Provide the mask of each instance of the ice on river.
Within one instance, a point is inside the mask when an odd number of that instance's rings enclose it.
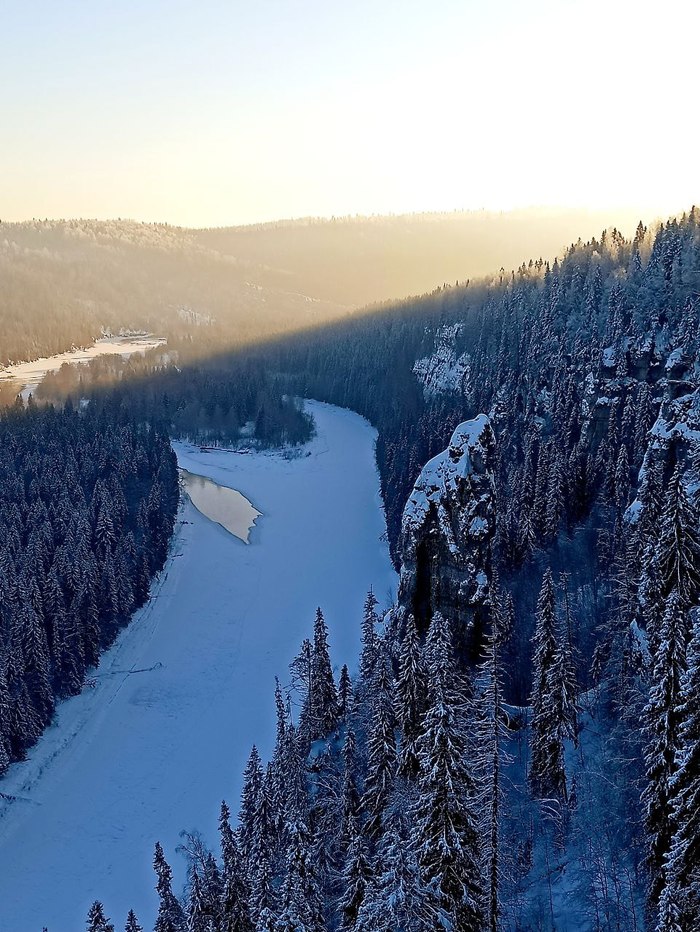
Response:
[[[385,528],[374,456],[375,431],[360,417],[350,412],[310,401],[318,433],[300,457],[203,451],[189,445],[176,445],[180,467],[237,490],[265,514],[251,531],[249,547],[201,514],[186,500],[169,562],[149,601],[102,660],[93,688],[59,706],[57,719],[25,762],[14,765],[0,783],[0,927],[3,932],[74,932],[82,927],[91,901],[100,897],[117,928],[122,928],[128,908],[133,907],[145,928],[152,928],[156,910],[152,856],[154,842],[160,839],[181,883],[184,865],[175,851],[181,830],[201,829],[206,839],[216,844],[216,821],[222,797],[237,811],[241,772],[253,741],[267,757],[274,739],[274,675],[283,678],[302,638],[311,634],[316,605],[321,605],[328,620],[333,664],[356,664],[363,599],[370,584],[383,603],[397,584],[383,536]]]

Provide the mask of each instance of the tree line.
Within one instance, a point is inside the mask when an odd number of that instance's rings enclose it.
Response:
[[[166,433],[140,422],[126,406],[111,402],[79,409],[16,405],[0,412],[0,773],[13,761],[21,760],[52,719],[57,699],[79,693],[90,669],[98,665],[100,654],[148,597],[152,578],[164,565],[179,498],[176,460]]]

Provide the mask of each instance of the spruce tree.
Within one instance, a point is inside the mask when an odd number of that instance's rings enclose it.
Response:
[[[328,643],[328,630],[321,609],[317,607],[314,630],[312,665],[312,695],[310,719],[312,740],[329,736],[334,730],[338,721],[338,698],[331,665]]]
[[[480,670],[483,686],[479,705],[480,713],[477,731],[476,768],[481,789],[479,829],[483,840],[482,849],[484,867],[486,928],[491,932],[498,932],[501,912],[500,879],[500,847],[502,792],[501,780],[502,760],[501,744],[506,734],[502,716],[503,676],[501,653],[504,637],[498,581],[494,579],[492,586],[491,628],[484,649],[484,657]]]
[[[355,932],[432,932],[436,927],[434,914],[430,909],[426,892],[422,886],[418,860],[413,846],[406,813],[396,812],[382,837],[374,871],[358,914]]]
[[[114,926],[104,914],[104,908],[101,902],[95,901],[90,908],[87,919],[87,932],[115,932]]]
[[[0,661],[0,776],[4,773],[11,761],[11,746],[10,735],[11,721],[10,717],[11,709],[9,693],[7,687],[6,676],[3,663]]]
[[[555,590],[551,570],[545,573],[537,605],[535,633],[533,639],[533,680],[531,696],[532,721],[531,726],[531,759],[529,777],[533,793],[539,797],[566,793],[566,780],[564,768],[562,740],[562,717],[569,714],[564,701],[566,695],[565,690],[563,658],[557,643]]]
[[[688,494],[678,465],[673,472],[667,492],[660,520],[660,531],[657,545],[659,574],[661,581],[661,590],[664,597],[675,589],[684,608],[695,603],[700,592],[700,527],[697,510],[692,499]]]
[[[415,778],[419,770],[417,747],[422,717],[425,710],[426,696],[425,674],[421,649],[414,617],[411,613],[407,618],[406,629],[399,653],[399,673],[397,682],[398,710],[398,721],[401,731],[401,738],[399,772],[408,779]]]
[[[347,664],[343,664],[339,678],[338,691],[338,714],[341,722],[347,721],[347,718],[352,709],[353,689],[351,680],[348,669]]]
[[[320,897],[310,857],[310,842],[308,830],[301,819],[296,819],[287,825],[288,851],[285,875],[280,892],[280,913],[275,925],[275,932],[325,932]]]
[[[222,801],[219,823],[222,857],[222,887],[219,906],[219,915],[217,932],[253,932],[253,926],[250,915],[249,902],[249,892],[247,880],[252,867],[257,867],[257,853],[254,845],[251,841],[249,853],[250,860],[246,863],[239,850],[236,837],[231,828],[228,806]]]
[[[186,920],[181,906],[172,890],[172,871],[165,858],[162,847],[158,841],[155,846],[154,867],[157,877],[156,889],[159,897],[159,909],[154,932],[186,932]]]
[[[687,932],[698,927],[694,925],[685,925],[682,918],[681,911],[678,904],[677,889],[673,883],[670,883],[665,886],[661,896],[656,927],[656,932]]]
[[[418,746],[420,767],[418,779],[418,798],[414,811],[413,844],[421,871],[422,886],[430,892],[430,901],[436,924],[457,929],[479,929],[483,921],[484,883],[481,849],[476,814],[476,781],[468,755],[468,723],[463,696],[455,686],[458,678],[448,621],[436,611],[429,632],[429,682],[428,705]]]
[[[700,928],[700,614],[696,611],[692,637],[687,652],[687,668],[681,677],[679,716],[679,747],[676,757],[676,769],[668,781],[672,808],[673,835],[666,865],[667,887],[672,888],[668,895],[675,897],[683,928]]]
[[[361,641],[362,645],[359,666],[360,681],[361,691],[370,688],[374,680],[375,668],[380,654],[379,639],[377,632],[378,616],[376,611],[378,602],[371,588],[365,600],[361,630]]]
[[[257,746],[253,745],[243,776],[243,784],[241,794],[241,804],[238,819],[239,826],[238,831],[239,848],[246,866],[250,866],[254,827],[254,822],[263,780],[263,771]]]
[[[351,819],[346,829],[347,843],[342,873],[342,893],[338,904],[338,908],[341,918],[341,928],[346,931],[355,929],[358,915],[367,891],[368,884],[372,873],[367,841],[357,819]]]
[[[340,837],[341,851],[345,854],[360,817],[361,806],[356,774],[357,768],[355,732],[348,728],[343,746],[343,778],[341,791],[340,812]]]
[[[651,905],[655,906],[666,883],[666,860],[669,854],[673,832],[671,782],[677,768],[676,762],[680,747],[680,726],[681,680],[685,667],[685,619],[680,595],[675,589],[667,600],[659,638],[659,648],[655,658],[648,700],[644,712],[646,786],[641,796],[645,808],[648,843],[648,864],[650,877],[649,898]]]
[[[144,932],[143,927],[139,923],[135,914],[133,910],[129,910],[126,921],[125,928],[124,932]]]
[[[389,658],[383,655],[377,662],[374,675],[375,681],[372,691],[371,723],[367,743],[367,754],[368,760],[364,794],[362,804],[367,814],[366,832],[369,838],[376,841],[381,837],[384,812],[389,800],[396,772],[397,759],[395,729],[396,725],[393,678],[389,666]]]
[[[202,887],[202,882],[198,871],[195,870],[193,876],[190,888],[187,906],[187,919],[186,928],[187,932],[211,932],[213,927],[212,922],[212,918],[207,911],[205,896]]]

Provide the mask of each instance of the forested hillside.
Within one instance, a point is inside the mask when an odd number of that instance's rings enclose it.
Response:
[[[50,355],[91,343],[105,330],[146,330],[167,337],[170,342],[198,343],[202,352],[249,343],[254,340],[337,318],[344,308],[267,283],[264,270],[197,244],[192,231],[166,225],[118,221],[72,220],[0,224],[0,365]]]
[[[616,211],[602,214],[561,210],[491,214],[482,212],[300,221],[254,227],[196,231],[164,224],[92,220],[0,222],[0,366],[54,354],[92,343],[105,330],[147,330],[166,337],[176,350],[181,344],[206,355],[336,320],[359,306],[432,289],[441,283],[492,273],[528,254],[555,256],[570,242],[613,222],[630,221]]]
[[[639,467],[647,430],[652,425],[668,377],[664,365],[676,348],[672,363],[679,367],[687,358],[692,380],[700,286],[698,215],[696,210],[651,232],[640,226],[631,241],[614,231],[572,248],[554,264],[532,259],[513,272],[464,287],[440,288],[429,296],[285,341],[260,361],[289,373],[299,394],[331,401],[363,413],[380,431],[378,455],[392,546],[396,552],[402,508],[423,463],[444,447],[456,423],[480,412],[493,412],[504,466],[512,467],[499,485],[514,521],[515,502],[528,499],[513,469],[522,469],[524,452],[538,436],[563,455],[557,441],[562,430],[567,430],[567,443],[597,448],[612,408],[619,426],[627,404],[626,430],[639,404],[642,421],[636,451],[629,450],[630,464]],[[680,372],[669,372],[673,383]]]
[[[171,437],[204,444],[220,444],[268,447],[302,443],[310,438],[313,427],[311,418],[304,413],[298,399],[286,395],[286,380],[256,364],[252,364],[241,354],[214,355],[200,360],[201,348],[180,344],[180,349],[158,350],[126,359],[120,356],[97,357],[88,364],[79,366],[65,365],[55,373],[47,374],[35,393],[38,401],[62,404],[68,399],[82,402],[90,399],[117,398],[138,418],[146,422],[155,419]]]
[[[632,231],[638,218],[623,210],[595,211],[533,208],[502,212],[470,211],[324,219],[310,218],[249,226],[202,230],[196,233],[197,242],[222,253],[264,268],[268,283],[344,305],[360,306],[421,294],[445,283],[477,278],[516,266],[524,256],[555,257],[570,243],[593,236],[602,228],[614,225]]]
[[[571,248],[560,262],[533,261],[494,282],[440,290],[422,299],[266,349],[252,361],[287,375],[289,389],[356,409],[379,428],[378,456],[395,560],[403,567],[399,602],[383,620],[368,596],[359,673],[333,681],[322,614],[277,694],[278,742],[270,765],[251,755],[236,829],[222,808],[220,860],[193,836],[185,839],[191,877],[184,901],[176,899],[163,849],[155,847],[160,930],[344,930],[655,929],[689,932],[700,925],[698,857],[700,590],[700,364],[699,360],[700,218],[695,210],[652,231],[640,227],[631,241],[614,232]],[[88,926],[94,932],[107,927],[97,903]],[[466,514],[467,530],[454,536]]]
[[[83,410],[15,406],[0,413],[0,774],[12,760],[22,759],[53,717],[57,699],[75,694],[84,687],[87,670],[97,665],[102,650],[110,644],[135,610],[148,599],[151,579],[165,562],[179,497],[176,464],[167,434],[160,428],[146,425],[118,403],[92,404]]]

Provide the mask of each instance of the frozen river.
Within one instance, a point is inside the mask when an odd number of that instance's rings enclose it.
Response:
[[[0,382],[15,383],[17,390],[25,397],[35,389],[47,373],[58,371],[62,365],[86,363],[100,355],[119,355],[127,357],[136,353],[144,353],[148,350],[165,344],[165,339],[148,334],[139,335],[107,337],[98,340],[90,347],[70,351],[49,357],[43,357],[33,361],[15,364],[7,367],[0,367]]]
[[[203,515],[186,499],[168,563],[149,601],[104,657],[92,688],[59,706],[57,719],[25,762],[13,765],[0,784],[0,931],[5,932],[71,932],[84,928],[89,903],[100,897],[118,930],[123,927],[127,911],[132,906],[146,929],[152,928],[157,905],[151,864],[154,842],[160,839],[181,883],[184,863],[175,852],[181,830],[198,828],[213,845],[220,802],[224,797],[237,812],[241,773],[253,741],[267,757],[274,741],[274,676],[285,681],[288,665],[303,638],[311,635],[315,610],[320,604],[328,621],[333,665],[357,663],[363,600],[370,585],[384,605],[397,585],[384,538],[385,527],[374,455],[375,432],[365,420],[350,412],[310,401],[318,433],[298,457],[258,453],[243,455],[176,444],[180,467],[238,491],[263,514],[251,529],[249,546]]]

